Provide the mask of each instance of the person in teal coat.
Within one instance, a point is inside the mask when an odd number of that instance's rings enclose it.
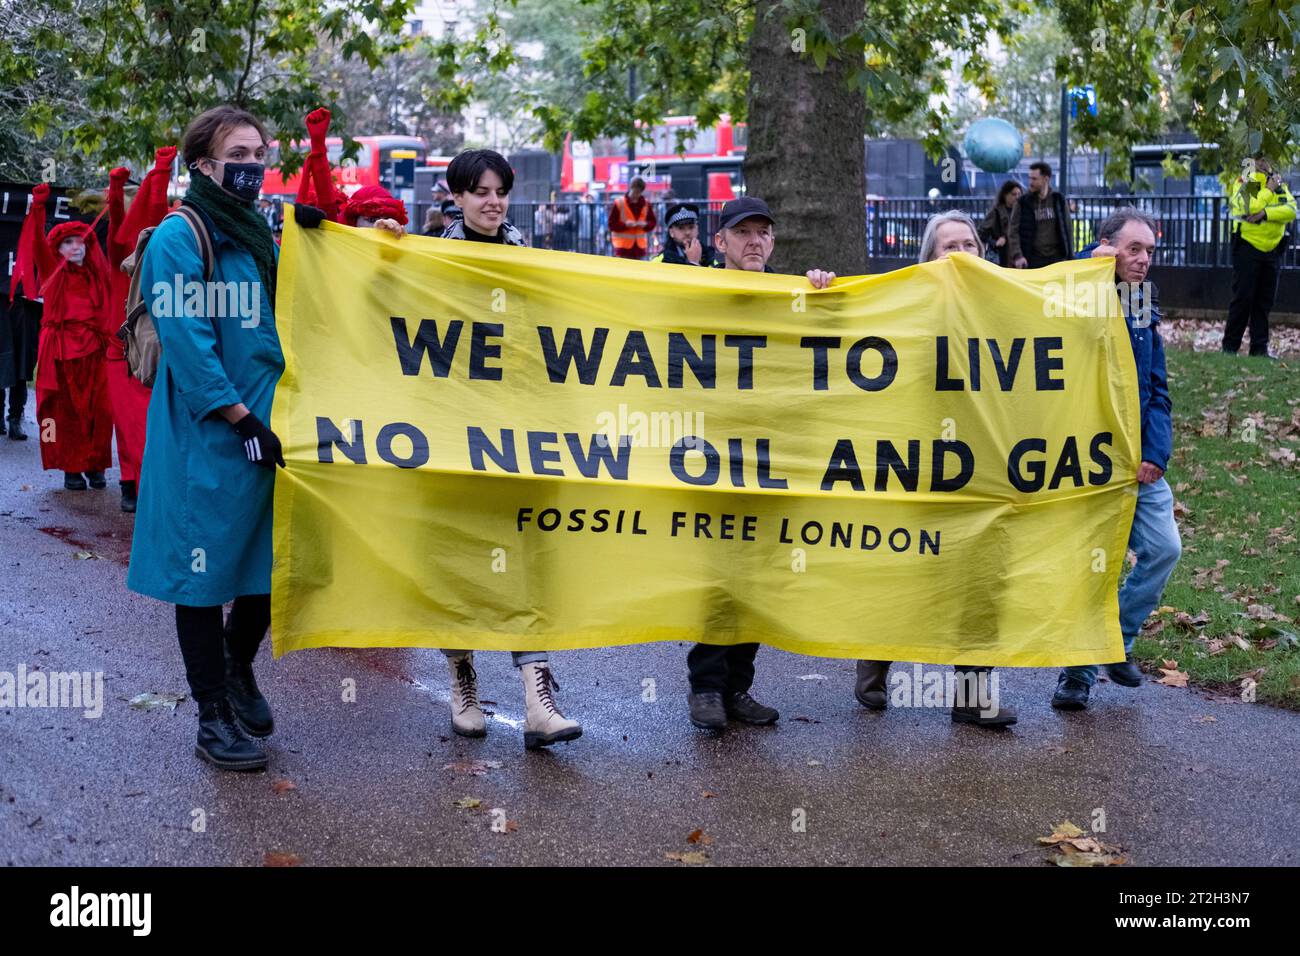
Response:
[[[200,709],[197,756],[223,769],[264,769],[267,757],[250,737],[266,737],[274,728],[269,707],[253,679],[252,662],[269,626],[274,468],[284,463],[278,438],[266,427],[284,361],[274,319],[276,248],[269,226],[253,207],[261,185],[268,136],[258,119],[241,110],[225,105],[203,113],[187,128],[182,148],[192,181],[183,204],[197,211],[212,248],[213,272],[207,283],[198,235],[182,215],[168,215],[149,239],[141,263],[141,289],[161,341],[161,357],[151,399],[128,584],[132,590],[176,605],[178,636],[192,695]],[[222,605],[233,602],[229,619],[223,621]]]

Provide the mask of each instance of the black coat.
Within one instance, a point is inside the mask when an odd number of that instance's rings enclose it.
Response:
[[[665,263],[693,265],[687,257],[683,247],[670,237],[668,236],[661,255],[661,261]],[[718,260],[713,246],[701,242],[701,256],[699,265],[710,266]]]
[[[1018,229],[1019,251],[1028,261],[1031,269],[1051,263],[1035,261],[1033,250],[1037,221],[1033,213],[1037,197],[1033,194],[1026,191],[1019,199],[1012,214],[1011,228]],[[1072,231],[1068,206],[1064,197],[1061,193],[1053,189],[1049,193],[1047,201],[1053,204],[1060,242],[1065,252],[1063,259],[1073,258]]]
[[[32,381],[35,371],[39,328],[43,307],[40,303],[31,302],[19,295],[10,304],[7,294],[0,295],[0,389],[13,388],[17,383]]]

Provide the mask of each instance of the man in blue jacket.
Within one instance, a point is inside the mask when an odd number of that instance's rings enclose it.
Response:
[[[1098,230],[1099,244],[1082,251],[1079,256],[1113,256],[1116,261],[1116,280],[1136,362],[1141,413],[1141,462],[1137,471],[1138,497],[1128,544],[1138,560],[1118,591],[1119,613],[1126,654],[1125,662],[1104,665],[1109,679],[1124,687],[1138,687],[1143,675],[1132,661],[1131,649],[1142,623],[1157,606],[1165,586],[1181,554],[1181,543],[1173,512],[1173,494],[1163,476],[1172,452],[1171,408],[1163,344],[1158,329],[1159,315],[1154,288],[1145,280],[1156,243],[1156,221],[1136,208],[1125,206],[1101,223]],[[1099,669],[1097,665],[1067,667],[1060,675],[1051,706],[1063,710],[1084,710]]]

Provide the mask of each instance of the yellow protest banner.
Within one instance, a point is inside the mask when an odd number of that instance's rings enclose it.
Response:
[[[271,418],[289,465],[276,477],[273,606],[274,653],[323,646],[551,650],[667,640],[761,643],[810,655],[986,665],[1070,665],[1122,660],[1116,591],[1135,503],[1140,444],[1135,366],[1108,259],[1065,263],[1032,272],[1005,270],[964,254],[889,274],[843,279],[821,292],[799,277],[696,268],[468,242],[391,235],[330,224],[303,231],[286,218],[276,319],[287,364]]]

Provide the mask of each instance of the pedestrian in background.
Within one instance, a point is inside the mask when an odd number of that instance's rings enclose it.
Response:
[[[609,208],[608,226],[615,257],[645,260],[649,247],[649,238],[657,227],[657,219],[653,208],[644,194],[645,182],[640,176],[631,180],[627,193],[614,201]]]
[[[1072,257],[1072,231],[1069,212],[1064,196],[1051,186],[1051,166],[1045,162],[1039,161],[1030,165],[1029,189],[1015,204],[1008,225],[1009,258],[1014,268],[1040,268]]]
[[[1005,182],[999,190],[995,202],[979,225],[979,237],[987,247],[996,251],[999,265],[1006,267],[1010,265],[1009,226],[1013,209],[1024,192],[1020,183],[1012,179]]]

